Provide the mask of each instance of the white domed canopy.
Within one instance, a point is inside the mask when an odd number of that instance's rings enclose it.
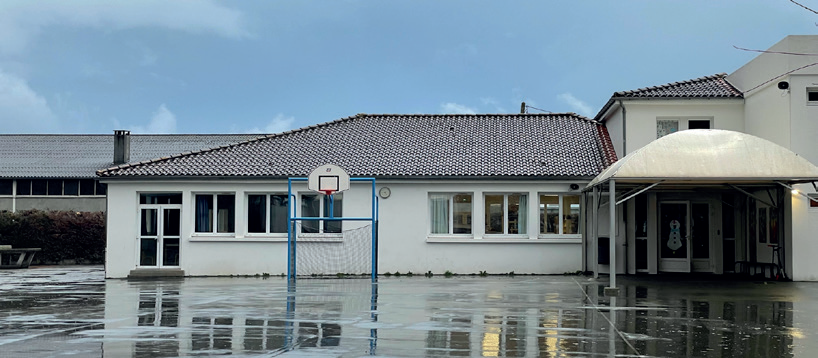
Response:
[[[789,183],[818,181],[818,168],[806,159],[783,147],[764,139],[743,133],[724,130],[681,130],[680,131],[660,138],[621,159],[599,174],[586,188],[590,188],[613,179],[617,182],[643,183],[660,181],[676,183],[694,182],[699,183],[707,182],[713,183],[768,182],[778,181]]]

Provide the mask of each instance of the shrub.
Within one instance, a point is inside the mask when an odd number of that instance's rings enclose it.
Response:
[[[67,260],[72,260],[77,263],[104,263],[106,241],[105,220],[104,212],[49,211],[29,210],[15,213],[5,211],[0,213],[0,244],[11,245],[15,248],[42,248],[35,256],[34,263],[63,263]]]

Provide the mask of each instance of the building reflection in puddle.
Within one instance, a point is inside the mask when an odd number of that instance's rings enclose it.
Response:
[[[509,293],[468,288],[468,281],[462,286],[435,285],[435,280],[411,279],[402,282],[386,280],[376,285],[363,280],[312,280],[290,289],[279,281],[270,280],[262,289],[253,279],[187,279],[174,281],[107,281],[106,286],[106,325],[101,337],[105,354],[112,356],[154,357],[225,354],[278,354],[294,350],[304,354],[332,354],[340,356],[351,354],[511,357],[550,357],[584,355],[606,356],[639,355],[643,356],[718,357],[751,356],[792,357],[796,340],[805,340],[806,333],[793,327],[793,299],[777,299],[768,291],[760,297],[742,289],[724,295],[694,294],[660,285],[625,285],[618,299],[602,297],[602,284],[569,282],[551,291],[541,288],[532,289],[512,279],[501,283],[510,286]]]

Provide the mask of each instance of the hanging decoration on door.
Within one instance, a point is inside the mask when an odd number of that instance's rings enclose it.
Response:
[[[674,251],[678,249],[682,246],[680,228],[680,222],[677,220],[672,220],[669,225],[671,229],[670,232],[667,244],[668,248]]]

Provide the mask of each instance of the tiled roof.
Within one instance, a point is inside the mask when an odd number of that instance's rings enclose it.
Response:
[[[113,166],[113,134],[110,135],[0,135],[0,178],[65,178],[69,177],[84,178],[94,178],[97,170]],[[188,151],[205,149],[259,137],[261,134],[221,135],[148,135],[132,134],[130,146],[130,160],[137,162]]]
[[[632,90],[615,92],[596,117],[597,120],[606,112],[617,99],[641,99],[662,98],[666,99],[671,98],[743,98],[743,93],[726,80],[727,74],[721,73],[715,75],[707,76],[694,79]]]
[[[232,145],[134,164],[124,165],[98,172],[103,177],[129,177],[136,176],[159,177],[276,177],[305,176],[318,166],[329,163],[341,166],[351,175],[393,178],[450,178],[477,177],[541,178],[545,177],[578,178],[593,177],[617,159],[606,128],[590,119],[570,113],[564,114],[427,115],[371,115],[363,114]]]

